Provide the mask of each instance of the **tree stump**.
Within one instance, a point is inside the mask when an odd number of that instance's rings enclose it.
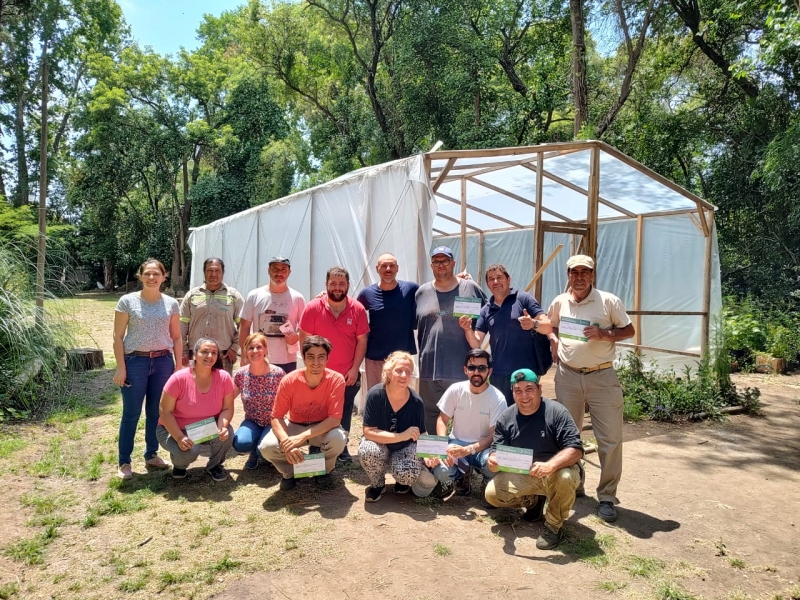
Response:
[[[102,367],[105,365],[104,361],[103,350],[92,348],[76,348],[67,351],[67,367],[72,371],[79,372]]]

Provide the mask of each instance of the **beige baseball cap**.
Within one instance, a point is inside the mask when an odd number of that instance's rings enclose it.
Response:
[[[567,269],[569,270],[578,266],[584,266],[590,269],[594,270],[595,266],[594,260],[590,257],[586,255],[572,255],[567,261]]]

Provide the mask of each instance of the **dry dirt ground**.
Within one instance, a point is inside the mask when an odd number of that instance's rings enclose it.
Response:
[[[501,595],[505,598],[652,598],[669,600],[770,598],[800,599],[800,479],[797,456],[800,449],[800,376],[739,375],[736,384],[758,386],[762,392],[761,416],[734,416],[722,422],[670,425],[647,422],[627,424],[619,522],[611,527],[595,518],[596,501],[590,497],[577,499],[565,541],[556,551],[542,552],[534,547],[542,525],[522,522],[519,511],[482,510],[477,498],[450,498],[442,504],[387,493],[378,504],[364,503],[365,476],[357,465],[334,472],[335,489],[322,493],[305,481],[289,494],[278,491],[278,475],[272,470],[244,471],[244,457],[229,457],[230,481],[215,485],[198,466],[186,481],[175,482],[163,473],[139,474],[131,484],[117,485],[113,480],[119,399],[108,369],[81,378],[75,395],[89,403],[43,424],[4,427],[0,433],[0,502],[6,509],[0,536],[0,598],[216,598],[224,600],[330,598],[474,599]],[[76,306],[76,318],[110,357],[110,330],[114,299],[83,299]],[[587,491],[595,486],[599,475],[596,453],[587,456]],[[358,447],[355,432],[350,441],[351,454]],[[38,560],[25,561],[39,545]],[[545,394],[552,393],[552,381],[545,380]],[[135,453],[142,449],[141,431]]]

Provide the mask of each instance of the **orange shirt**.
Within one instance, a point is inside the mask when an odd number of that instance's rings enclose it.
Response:
[[[288,414],[289,420],[296,423],[314,423],[322,421],[328,417],[341,419],[343,412],[345,381],[341,374],[326,368],[322,380],[316,388],[310,389],[305,377],[305,369],[297,370],[283,377],[279,385],[277,395],[272,414],[272,418],[283,419]]]

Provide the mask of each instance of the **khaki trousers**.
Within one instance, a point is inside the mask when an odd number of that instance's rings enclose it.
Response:
[[[365,371],[367,386],[367,391],[382,381],[382,370],[385,361],[381,361],[368,359],[365,359]]]
[[[576,498],[576,490],[580,482],[579,468],[577,464],[559,470],[546,478],[531,477],[530,475],[504,472],[497,473],[487,484],[484,498],[493,506],[505,508],[527,507],[535,503],[535,495],[546,495],[548,500],[545,515],[545,522],[552,531],[558,532],[568,517]]]
[[[622,471],[623,392],[613,367],[584,374],[577,372],[559,363],[555,376],[556,400],[567,407],[580,432],[582,428],[585,403],[589,406],[594,434],[597,441],[599,459],[601,467],[600,480],[597,489],[597,496],[599,501],[619,502],[616,494]]]
[[[344,430],[340,427],[336,427],[318,436],[308,439],[308,445],[318,446],[325,457],[326,472],[330,474],[335,467],[336,459],[344,449],[347,440]],[[273,430],[262,439],[259,449],[263,458],[273,464],[285,479],[294,477],[294,467],[288,461],[280,448],[280,444]],[[286,430],[289,436],[296,435],[309,428],[285,421]]]

